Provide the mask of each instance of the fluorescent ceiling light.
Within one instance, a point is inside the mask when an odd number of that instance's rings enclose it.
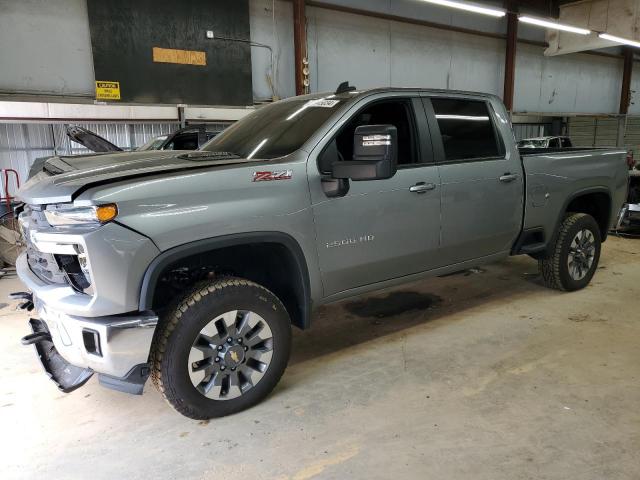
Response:
[[[423,0],[423,1],[434,4],[448,7],[496,17],[503,17],[506,15],[506,11],[481,6],[473,4],[467,3],[448,0]]]
[[[600,38],[618,43],[632,46],[640,48],[640,42],[635,41],[626,39],[619,37],[613,36],[605,33],[601,33],[600,35],[599,33],[599,38]]]
[[[587,35],[591,33],[591,30],[571,26],[551,21],[544,20],[526,16],[520,16],[519,21],[530,24],[548,28],[552,29],[565,31],[582,35]]]

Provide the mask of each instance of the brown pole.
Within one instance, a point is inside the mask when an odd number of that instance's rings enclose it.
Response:
[[[304,0],[293,0],[293,11],[294,43],[295,82],[295,87],[296,95],[302,95],[305,90],[303,82],[304,81],[303,68],[303,59],[306,55],[305,2]]]
[[[633,66],[633,53],[630,47],[625,47],[623,54],[623,73],[621,91],[619,113],[624,115],[628,114],[629,104],[630,106],[631,94],[630,89]]]
[[[504,90],[503,101],[508,111],[512,113],[513,107],[515,74],[515,70],[518,21],[516,13],[509,11],[507,14],[507,33],[506,42],[505,63],[504,86]]]

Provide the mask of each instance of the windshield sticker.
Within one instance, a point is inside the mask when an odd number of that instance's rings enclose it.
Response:
[[[309,101],[308,106],[313,107],[331,108],[335,106],[335,105],[339,103],[339,100],[318,99],[316,100]]]

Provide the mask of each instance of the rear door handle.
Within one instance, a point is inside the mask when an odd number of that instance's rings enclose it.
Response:
[[[504,183],[508,183],[513,181],[517,179],[518,177],[517,175],[508,173],[505,173],[505,174],[500,177],[499,176],[499,181]]]
[[[436,184],[432,183],[419,182],[413,186],[410,187],[409,191],[413,193],[424,193],[428,191],[433,190],[436,188]]]

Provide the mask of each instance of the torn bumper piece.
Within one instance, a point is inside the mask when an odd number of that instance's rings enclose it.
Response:
[[[40,320],[30,318],[29,323],[33,333],[22,338],[23,345],[33,345],[41,363],[45,371],[50,378],[57,386],[59,390],[65,393],[71,392],[82,386],[90,379],[93,374],[92,370],[88,368],[83,368],[72,365],[63,358],[58,352],[54,345],[49,331],[45,323]]]

